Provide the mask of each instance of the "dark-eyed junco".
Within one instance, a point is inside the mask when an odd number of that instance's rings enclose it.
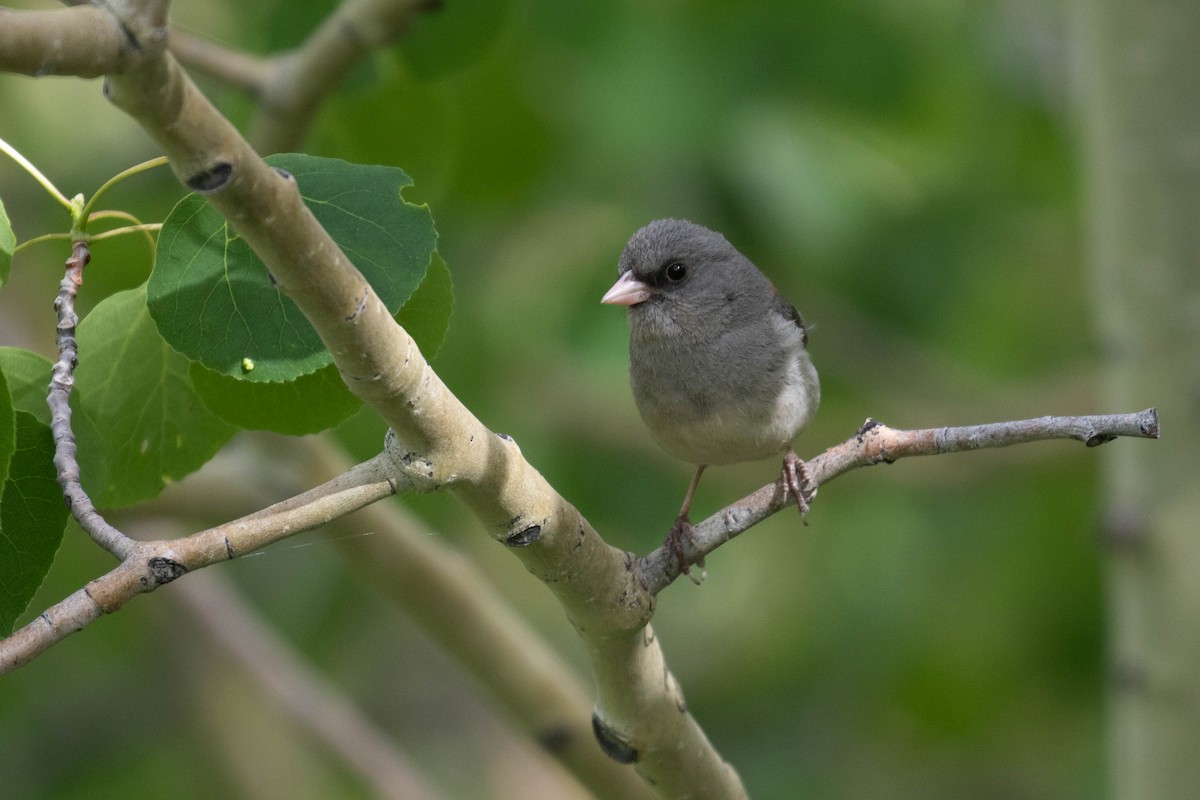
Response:
[[[803,516],[816,493],[791,445],[817,409],[820,393],[817,373],[808,355],[806,326],[798,311],[778,294],[769,280],[721,234],[686,220],[662,219],[650,223],[632,235],[618,262],[619,279],[602,298],[603,303],[628,306],[630,333],[630,374],[635,402],[646,425],[666,452],[698,466],[668,539],[686,571],[679,540],[691,531],[688,511],[701,474],[707,466],[744,462],[784,453],[782,474],[785,491],[791,492]]]

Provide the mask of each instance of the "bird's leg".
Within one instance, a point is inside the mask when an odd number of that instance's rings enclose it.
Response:
[[[689,511],[692,500],[705,465],[700,465],[695,472],[684,499],[680,513],[663,543],[677,558],[682,572],[696,585],[700,585],[700,580],[691,575],[683,547],[683,538],[691,538],[693,528],[689,518]],[[698,567],[704,568],[704,559],[700,558],[696,563]]]
[[[789,490],[794,498],[805,525],[807,525],[806,515],[817,493],[817,488],[808,472],[805,462],[797,456],[790,448],[783,458],[782,473],[782,481],[785,498]]]

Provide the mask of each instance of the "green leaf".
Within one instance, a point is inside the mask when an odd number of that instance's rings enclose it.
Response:
[[[155,265],[148,285],[149,311],[164,339],[185,356],[219,373],[248,381],[289,381],[332,363],[330,355],[299,309],[273,285],[263,264],[217,213],[195,195],[188,195],[169,215],[160,233]],[[400,192],[412,182],[402,170],[391,167],[354,165],[343,161],[293,154],[268,157],[268,162],[293,173],[308,207],[372,285],[392,314],[397,312],[425,275],[437,237],[428,208],[404,202]],[[253,370],[242,369],[247,358],[253,363]]]
[[[15,413],[16,445],[0,497],[0,637],[10,634],[16,620],[26,608],[49,570],[61,541],[68,514],[53,466],[53,442],[50,429],[30,414],[19,411]]]
[[[345,386],[336,367],[331,365],[291,381],[278,383],[257,383],[240,380],[211,371],[193,361],[190,371],[191,380],[197,394],[209,410],[231,424],[254,430],[269,430],[290,435],[303,435],[321,431],[341,423],[361,406],[361,401]]]
[[[145,286],[106,297],[78,327],[79,364],[76,370],[75,425],[83,484],[98,507],[124,506],[155,496],[167,482],[181,478],[206,463],[231,437],[236,430],[207,410],[194,393],[189,376],[189,363],[162,340],[146,309]]]
[[[2,368],[0,370],[0,485],[6,478],[8,473],[9,461],[15,449],[16,440],[14,410],[5,375]]]
[[[251,382],[216,373],[193,361],[190,373],[193,388],[209,410],[231,424],[247,429],[267,430],[290,435],[305,435],[337,426],[361,407],[361,402],[345,385],[334,364],[288,382],[272,383]],[[395,318],[414,338],[428,360],[438,351],[448,323],[453,297],[449,271],[439,254],[435,251],[425,277]]]
[[[1,199],[0,202],[0,287],[4,286],[10,273],[12,257],[15,249],[16,242],[13,230]]]
[[[51,377],[52,363],[39,355],[25,349],[10,347],[0,347],[0,370],[7,379],[13,407],[17,410],[31,414],[48,427],[50,423],[50,412],[46,400]]]
[[[435,250],[425,277],[409,299],[396,315],[396,320],[415,340],[426,360],[431,361],[439,349],[448,326],[453,304],[453,290],[450,272],[440,254]]]

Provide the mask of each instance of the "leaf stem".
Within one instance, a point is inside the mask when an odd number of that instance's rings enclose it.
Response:
[[[112,229],[90,236],[89,241],[94,242],[126,234],[142,232],[147,233],[147,238],[150,245],[153,249],[156,243],[154,237],[150,235],[150,232],[155,232],[161,229],[163,223],[140,223],[138,224]]]
[[[159,156],[140,163],[126,169],[111,178],[101,185],[82,208],[82,218],[87,219],[92,209],[101,196],[110,189],[122,181],[141,173],[168,163],[166,156]]]
[[[37,236],[20,243],[14,248],[13,253],[15,255],[25,249],[39,243],[50,241],[67,240],[71,240],[72,236],[68,233],[56,232],[58,233],[49,233]]]
[[[74,213],[75,207],[71,201],[35,166],[18,151],[0,137],[0,149],[31,175],[55,200]]]

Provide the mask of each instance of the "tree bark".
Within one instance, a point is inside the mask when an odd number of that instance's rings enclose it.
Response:
[[[1195,44],[1200,36],[1200,5],[1193,0],[1077,0],[1074,9],[1076,44],[1075,75],[1080,114],[1088,251],[1097,329],[1106,374],[1104,406],[1157,405],[1166,431],[1163,441],[1153,448],[1113,448],[1103,455],[1104,538],[1108,544],[1109,651],[1108,748],[1112,797],[1122,800],[1196,797],[1200,787],[1200,477],[1189,451],[1200,438],[1200,164],[1200,61]]]

